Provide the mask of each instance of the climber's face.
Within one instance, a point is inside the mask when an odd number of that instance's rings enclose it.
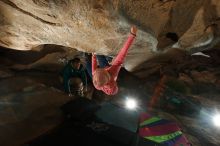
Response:
[[[72,67],[75,69],[79,70],[80,68],[80,62],[73,62],[75,63],[71,63]]]

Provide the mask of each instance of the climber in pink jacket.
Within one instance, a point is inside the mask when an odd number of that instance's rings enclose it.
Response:
[[[135,26],[131,27],[130,35],[129,36],[123,47],[118,54],[111,64],[112,65],[104,68],[97,68],[96,54],[95,56],[93,53],[92,58],[92,73],[93,83],[96,89],[101,90],[107,94],[109,95],[113,95],[117,94],[118,90],[117,82],[117,77],[122,65],[125,58],[127,54],[128,50],[132,43],[136,35],[137,29]]]

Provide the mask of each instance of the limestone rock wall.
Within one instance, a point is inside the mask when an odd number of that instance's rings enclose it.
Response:
[[[195,1],[189,0],[126,0],[50,0],[0,0],[0,45],[8,48],[20,50],[30,50],[37,46],[44,44],[54,44],[64,46],[86,52],[96,52],[102,54],[114,56],[122,46],[128,34],[131,25],[137,25],[139,30],[138,35],[134,44],[130,50],[126,63],[126,67],[131,70],[143,62],[147,60],[156,54],[173,46],[189,51],[191,50],[196,51],[207,49],[209,44],[218,43],[219,27],[220,0],[199,0]]]

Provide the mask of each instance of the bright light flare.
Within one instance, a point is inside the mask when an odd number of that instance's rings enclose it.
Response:
[[[220,127],[220,114],[218,114],[213,117],[213,121],[215,126]]]
[[[137,104],[136,100],[128,98],[125,103],[126,107],[126,108],[131,109],[131,110],[136,109],[137,105]]]

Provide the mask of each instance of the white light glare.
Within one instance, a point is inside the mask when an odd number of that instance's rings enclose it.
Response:
[[[218,114],[213,117],[213,123],[214,121],[215,126],[220,127],[220,114]]]
[[[127,99],[126,102],[126,108],[131,109],[135,109],[137,106],[136,100],[132,99]]]

